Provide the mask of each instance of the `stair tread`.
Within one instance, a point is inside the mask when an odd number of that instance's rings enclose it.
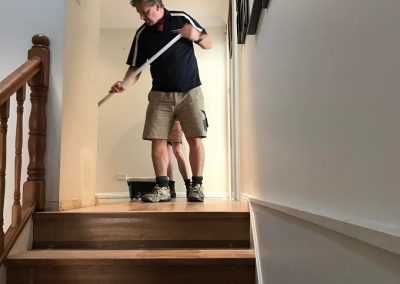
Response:
[[[183,212],[205,212],[209,213],[224,212],[249,212],[248,203],[243,201],[219,200],[206,199],[204,203],[194,203],[186,202],[186,199],[179,199],[179,198],[173,201],[162,203],[144,203],[139,201],[135,202],[127,202],[115,204],[110,204],[84,208],[58,212],[59,214],[82,213],[121,213],[134,212],[138,213],[153,212],[159,213],[161,212],[165,213],[172,212],[170,213]]]
[[[23,284],[34,283],[73,283],[78,284],[117,283],[121,284],[140,283],[156,284],[161,283],[184,283],[201,284],[205,283],[214,284],[226,283],[239,284],[248,284],[255,283],[256,263],[253,250],[204,250],[194,249],[192,250],[137,250],[115,251],[69,250],[34,250],[9,257],[5,263],[7,267],[7,276],[9,283],[19,283]]]
[[[210,250],[205,250],[191,249],[189,250],[32,250],[9,256],[7,260],[12,260],[57,259],[89,259],[93,260],[97,259],[102,260],[114,260],[118,259],[125,260],[156,259],[198,259],[202,260],[213,259],[255,259],[255,252],[251,249],[232,249]]]
[[[229,212],[223,211],[186,211],[178,212],[176,207],[170,211],[150,211],[150,209],[166,209],[163,203],[151,204],[137,203],[133,202],[134,211],[82,212],[71,211],[67,213],[59,212],[37,213],[33,215],[34,228],[33,249],[130,249],[216,249],[227,248],[246,249],[250,247],[250,213],[245,211],[233,211]],[[188,208],[205,208],[202,206],[193,206],[188,203],[176,202]],[[149,211],[136,211],[140,208],[147,208]],[[211,209],[207,201],[203,205]],[[213,207],[220,203],[211,203]]]
[[[114,211],[106,212],[108,211],[88,212],[76,212],[72,211],[64,212],[35,212],[34,215],[42,217],[59,216],[89,216],[87,215],[94,216],[108,216],[112,217],[125,216],[133,216],[141,214],[146,214],[151,215],[149,214],[168,215],[192,215],[190,216],[199,215],[227,215],[227,216],[231,215],[246,216],[250,214],[249,212],[245,211],[155,211],[157,210],[151,211]]]

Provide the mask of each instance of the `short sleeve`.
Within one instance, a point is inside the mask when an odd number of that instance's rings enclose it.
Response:
[[[191,24],[194,28],[203,34],[207,34],[207,32],[204,27],[201,26],[197,20],[196,20],[188,14],[184,12],[174,12],[170,14],[174,16],[181,16],[184,18],[184,22],[187,23]]]
[[[139,67],[146,62],[147,59],[145,53],[144,49],[142,47],[143,44],[142,33],[145,27],[144,24],[136,33],[136,34],[132,43],[131,47],[126,63],[131,66],[134,67]]]

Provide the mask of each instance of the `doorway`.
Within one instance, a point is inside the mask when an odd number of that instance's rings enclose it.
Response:
[[[232,110],[229,103],[229,78],[227,38],[228,0],[218,1],[211,0],[197,1],[168,0],[163,2],[168,10],[182,10],[188,13],[204,26],[213,39],[213,49],[206,50],[196,47],[195,51],[197,56],[208,118],[210,125],[207,137],[204,141],[206,156],[204,172],[204,185],[206,197],[211,198],[232,198],[231,187],[231,124],[229,116]],[[154,177],[150,154],[151,144],[141,139],[147,103],[147,95],[151,87],[151,79],[149,70],[145,70],[136,85],[122,95],[114,98],[104,105],[99,112],[98,129],[98,153],[96,198],[100,203],[128,198],[128,189],[126,179],[133,177]],[[106,93],[112,83],[122,78],[127,68],[125,63],[136,29],[142,24],[134,8],[125,0],[115,1],[101,0],[101,23],[99,51],[99,68],[101,75],[97,87],[100,92]],[[177,195],[181,197],[185,196],[185,188],[176,163],[174,167],[177,184]],[[188,153],[188,146],[184,143],[185,152]]]

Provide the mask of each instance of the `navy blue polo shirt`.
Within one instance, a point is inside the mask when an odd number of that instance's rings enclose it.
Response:
[[[151,65],[151,74],[153,79],[152,86],[152,90],[167,92],[185,92],[201,85],[199,75],[198,66],[194,51],[193,42],[186,39],[182,38],[177,42],[156,60]],[[143,64],[177,35],[174,30],[182,28],[185,24],[189,23],[201,33],[206,33],[205,29],[195,20],[190,16],[184,12],[178,11],[169,11],[165,9],[164,19],[163,17],[164,26],[163,31],[159,31],[156,26],[149,26],[145,24],[138,29],[134,38],[127,61],[127,64],[134,67],[139,67]]]

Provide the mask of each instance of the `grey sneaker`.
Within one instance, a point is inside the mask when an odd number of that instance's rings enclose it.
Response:
[[[202,185],[200,184],[195,184],[190,187],[189,190],[188,194],[187,199],[189,202],[203,202],[204,200],[204,194],[202,190]]]
[[[152,192],[146,194],[142,196],[141,200],[144,202],[150,202],[154,203],[159,202],[164,202],[169,201],[171,200],[171,196],[169,187],[160,187],[157,185],[153,188]]]

